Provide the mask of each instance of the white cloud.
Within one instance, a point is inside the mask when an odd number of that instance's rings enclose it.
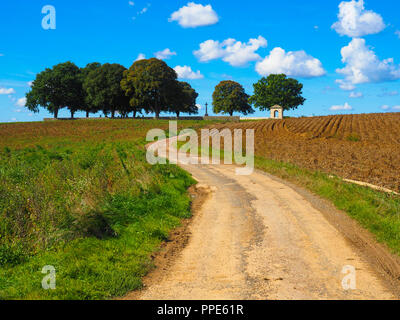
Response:
[[[12,88],[0,88],[0,95],[5,95],[14,94],[16,93],[14,89]]]
[[[26,98],[24,97],[19,99],[18,99],[15,105],[19,107],[24,107],[26,104]]]
[[[136,4],[132,1],[130,1],[128,2],[129,6],[133,6]]]
[[[29,81],[28,83],[27,81],[27,85],[30,87],[32,87],[33,83],[33,81]]]
[[[203,108],[202,107],[200,104],[196,104],[196,106],[199,110]]]
[[[359,92],[356,92],[354,91],[349,94],[349,98],[361,98],[363,97],[363,93]]]
[[[272,74],[278,74],[283,73],[289,76],[294,76],[307,78],[324,76],[326,73],[321,62],[317,59],[309,55],[304,51],[293,51],[285,52],[284,49],[278,47],[273,49],[265,59],[257,63],[256,70],[260,75],[265,76]]]
[[[351,83],[341,79],[339,79],[335,81],[339,86],[342,89],[348,91],[354,90],[357,87]]]
[[[200,79],[204,78],[200,71],[198,71],[194,72],[191,68],[190,66],[176,66],[174,69],[178,75],[178,78],[183,79],[189,79],[193,80],[196,79]]]
[[[172,52],[169,48],[167,48],[161,51],[157,52],[154,54],[157,59],[164,60],[169,59],[173,56],[177,55],[177,53],[176,52]]]
[[[400,30],[396,30],[395,33],[400,40]]]
[[[218,16],[210,4],[205,6],[191,2],[184,6],[177,11],[172,14],[168,21],[171,22],[178,21],[179,25],[185,28],[194,28],[202,26],[206,26],[216,24],[219,20]]]
[[[383,105],[382,107],[381,105],[381,109],[387,111],[391,110],[392,111],[400,111],[400,105],[398,105],[391,107],[387,105]]]
[[[151,5],[149,2],[146,7],[145,7],[141,10],[137,12],[135,17],[132,17],[133,20],[136,20],[138,16],[145,14],[147,12]]]
[[[140,53],[136,59],[135,62],[137,61],[146,59],[146,58],[145,54],[141,53]]]
[[[0,57],[4,56],[4,54],[0,53]]]
[[[343,110],[346,111],[353,110],[353,109],[347,102],[343,105],[335,105],[330,108],[331,111],[339,111]]]
[[[348,2],[346,1],[342,1],[339,6],[338,21],[333,24],[332,27],[337,33],[343,36],[344,35],[354,38],[355,37],[360,37],[371,34],[375,34],[380,32],[386,27],[384,22],[382,16],[370,10],[365,10],[363,0],[357,1],[353,0]]]
[[[256,39],[250,39],[247,43],[243,43],[234,39],[227,39],[222,42],[212,40],[208,40],[200,44],[200,50],[194,51],[194,55],[202,62],[206,62],[217,59],[221,59],[233,66],[242,66],[251,61],[255,61],[262,58],[255,52],[260,48],[267,46],[267,40],[261,36]]]
[[[354,90],[355,85],[365,83],[376,83],[400,79],[400,66],[394,64],[393,58],[391,58],[380,60],[376,55],[366,44],[365,39],[355,38],[350,42],[348,46],[342,48],[341,53],[342,57],[342,61],[345,65],[345,67],[341,69],[337,69],[336,72],[345,76],[345,79],[335,80],[343,90]]]

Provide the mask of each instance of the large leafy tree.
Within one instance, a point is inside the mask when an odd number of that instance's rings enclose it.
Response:
[[[92,105],[87,93],[86,90],[82,89],[82,95],[83,93],[81,105],[81,110],[86,112],[86,118],[88,118],[90,113],[95,113],[99,111],[96,107]],[[80,69],[81,78],[82,84],[83,85],[90,72],[94,71],[101,67],[101,64],[97,62],[93,62],[95,63],[90,63],[86,65],[86,67]]]
[[[47,68],[36,76],[36,78],[33,82],[31,89],[26,95],[27,100],[26,105],[28,109],[34,112],[39,112],[39,105],[46,109],[57,118],[60,109],[67,107],[71,113],[71,118],[73,118],[74,114],[79,108],[82,101],[82,83],[79,68],[71,62],[67,62],[56,65],[52,68]]]
[[[176,89],[174,97],[174,100],[171,105],[169,111],[176,114],[177,118],[179,118],[181,113],[190,114],[188,115],[194,114],[198,114],[198,108],[196,105],[196,101],[199,94],[193,89],[189,83],[177,81],[176,84]]]
[[[215,88],[213,95],[213,99],[214,113],[221,113],[228,114],[232,117],[234,112],[245,114],[249,114],[254,112],[254,111],[248,102],[249,96],[245,91],[243,87],[239,83],[232,81],[221,81]]]
[[[302,97],[302,93],[303,85],[295,79],[289,78],[284,74],[270,74],[267,78],[263,78],[253,85],[254,87],[254,93],[249,101],[256,107],[263,111],[268,110],[275,105],[280,105],[285,110],[296,109],[298,106],[303,105],[306,99]]]
[[[168,106],[173,103],[176,92],[176,87],[177,75],[174,69],[170,68],[164,61],[154,58],[136,61],[124,74],[124,78],[121,82],[121,86],[130,100],[130,104],[132,108],[142,108],[147,112],[152,112],[159,118],[161,111],[170,111]]]
[[[126,113],[129,107],[129,100],[126,96],[120,85],[124,72],[126,68],[118,64],[111,64],[107,63],[91,71],[85,79],[83,86],[87,96],[87,103],[98,110],[102,110],[106,117],[110,112],[113,119],[116,112]]]

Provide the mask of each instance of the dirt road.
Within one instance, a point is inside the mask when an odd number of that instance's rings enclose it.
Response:
[[[326,299],[398,299],[397,294],[385,274],[398,268],[397,260],[390,255],[348,217],[323,203],[318,198],[298,190],[275,178],[258,171],[249,176],[235,176],[235,165],[181,165],[201,184],[197,187],[207,189],[210,195],[189,226],[190,237],[187,244],[168,267],[157,275],[144,291],[126,298],[151,299]],[[344,266],[355,267],[356,290],[345,290],[342,285],[342,281],[346,274],[342,273]]]

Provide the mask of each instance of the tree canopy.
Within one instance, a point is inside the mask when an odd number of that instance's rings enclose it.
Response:
[[[82,95],[82,83],[79,68],[73,63],[68,61],[57,65],[52,68],[47,68],[36,76],[36,78],[33,82],[31,89],[26,95],[27,100],[26,105],[28,109],[34,112],[39,112],[39,105],[45,108],[57,118],[59,110],[66,107],[71,111],[71,118],[80,106]]]
[[[193,114],[198,114],[199,111],[196,102],[198,95],[198,93],[193,89],[189,83],[177,81],[176,86],[174,98],[170,107],[170,112],[175,113],[178,119],[181,113],[185,113],[190,115]]]
[[[170,68],[164,61],[154,58],[136,61],[124,74],[123,80],[121,82],[121,86],[125,93],[130,99],[130,105],[136,108],[140,106],[142,108],[147,112],[153,112],[158,119],[161,112],[171,110],[168,106],[173,104],[176,93],[176,87],[177,75],[174,69]]]
[[[112,64],[106,63],[100,67],[96,68],[88,73],[87,77],[85,78],[83,86],[87,96],[87,103],[98,110],[102,110],[106,116],[110,111],[112,119],[115,117],[115,112],[118,111],[122,114],[125,114],[129,112],[129,100],[126,96],[120,85],[124,72],[126,68],[118,64]]]
[[[86,91],[82,86],[82,93],[83,95],[81,105],[81,110],[86,112],[86,117],[88,118],[89,117],[89,113],[95,113],[99,111],[95,106],[93,106],[90,100]],[[84,83],[86,78],[88,77],[89,73],[101,67],[101,64],[97,62],[93,62],[95,63],[90,63],[86,65],[86,67],[80,69],[80,72],[82,84]]]
[[[245,115],[250,114],[254,112],[248,101],[249,100],[249,96],[245,91],[243,87],[239,83],[232,81],[221,81],[215,88],[213,95],[213,99],[214,113],[218,114],[221,113],[228,114],[232,117],[234,112],[241,113]]]
[[[285,74],[271,74],[266,78],[264,77],[252,86],[254,86],[254,94],[249,100],[251,104],[263,111],[268,110],[275,105],[280,105],[285,110],[296,109],[298,106],[303,105],[306,100],[302,96],[303,85],[295,79],[291,78],[287,78]]]

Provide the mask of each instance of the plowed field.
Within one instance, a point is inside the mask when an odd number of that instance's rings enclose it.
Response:
[[[280,161],[290,162],[305,168],[336,174],[344,178],[358,180],[389,188],[396,191],[400,191],[400,113],[382,114],[344,115],[304,118],[290,118],[282,120],[269,120],[254,122],[246,122],[223,125],[218,125],[219,129],[224,128],[255,129],[255,149],[256,155]]]

